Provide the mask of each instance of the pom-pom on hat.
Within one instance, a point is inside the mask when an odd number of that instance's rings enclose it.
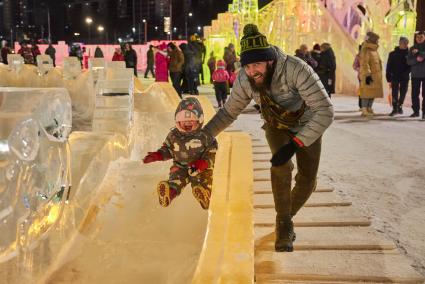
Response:
[[[241,62],[242,66],[244,66],[251,63],[268,61],[276,59],[276,53],[273,49],[269,44],[266,37],[258,31],[258,27],[253,24],[247,24],[244,28],[243,32],[243,36],[240,41],[241,49]]]

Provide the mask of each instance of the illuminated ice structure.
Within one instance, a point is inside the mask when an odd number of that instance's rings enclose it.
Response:
[[[48,55],[38,55],[36,59],[38,70],[39,75],[41,75],[41,76],[46,74],[50,71],[54,69],[53,62],[52,58]]]
[[[90,71],[93,75],[94,82],[96,83],[101,74],[104,70],[106,67],[106,62],[104,58],[89,58],[88,65]]]
[[[24,60],[22,56],[18,54],[8,54],[7,56],[9,68],[17,73],[21,70],[23,65],[24,65]]]
[[[413,43],[413,34],[415,30],[416,11],[416,0],[408,0],[377,1],[373,0],[348,0],[344,1],[334,0],[274,0],[259,10],[257,0],[234,0],[229,6],[228,12],[218,15],[218,20],[213,20],[210,26],[204,27],[204,35],[207,47],[207,53],[214,51],[218,60],[222,55],[225,47],[230,43],[234,43],[238,54],[239,48],[239,40],[242,35],[243,26],[249,22],[258,24],[260,32],[265,34],[269,42],[281,48],[288,54],[293,55],[299,46],[305,43],[311,49],[314,43],[330,42],[336,56],[337,64],[336,93],[354,94],[358,83],[356,74],[352,67],[353,60],[358,51],[358,45],[362,43],[365,35],[368,31],[374,31],[380,35],[380,46],[379,50],[382,59],[385,63],[389,53],[397,45],[400,36],[407,36]]]
[[[59,218],[70,189],[70,155],[67,141],[71,128],[71,102],[68,93],[65,89],[35,89],[13,88],[0,88],[0,161],[0,262],[4,262],[16,256],[21,252],[27,252],[33,249],[39,239],[49,232],[53,225]]]
[[[96,84],[96,94],[92,131],[109,131],[122,133],[126,136],[132,124],[133,118],[134,99],[133,95],[134,91],[134,79],[133,70],[130,68],[111,68],[109,67],[100,71],[98,80]]]

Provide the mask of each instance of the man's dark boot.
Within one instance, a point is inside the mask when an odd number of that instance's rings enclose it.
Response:
[[[398,114],[403,114],[403,112],[402,105],[398,106],[398,110],[397,108]]]
[[[278,252],[292,252],[293,250],[293,243],[296,239],[296,235],[293,228],[293,223],[290,217],[289,217],[282,219],[276,217],[276,228],[275,235],[276,233],[275,247],[275,251]]]
[[[391,113],[390,112],[389,116],[393,116],[397,114],[398,114],[398,111],[397,107],[393,107],[393,109]]]

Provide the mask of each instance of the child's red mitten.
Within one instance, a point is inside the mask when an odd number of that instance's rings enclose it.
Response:
[[[207,169],[208,167],[208,161],[203,159],[200,159],[193,162],[189,163],[189,166],[192,170],[193,171],[201,172]]]
[[[163,159],[163,157],[161,153],[159,152],[148,152],[148,155],[145,156],[143,160],[143,163],[149,163],[157,161],[162,161]]]

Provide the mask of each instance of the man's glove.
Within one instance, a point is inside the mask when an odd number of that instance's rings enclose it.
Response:
[[[370,85],[373,81],[372,77],[373,76],[370,75],[366,76],[365,81],[366,85]]]
[[[163,159],[163,157],[161,153],[159,152],[148,152],[148,155],[145,156],[143,160],[143,163],[151,163],[157,161],[162,161]]]
[[[191,175],[195,175],[207,169],[208,167],[208,161],[203,159],[198,159],[200,160],[197,160],[188,164],[189,168],[189,174]]]
[[[303,147],[304,145],[301,140],[294,136],[289,143],[283,146],[273,155],[271,160],[272,166],[276,167],[284,164],[289,161],[298,149],[299,148]]]

